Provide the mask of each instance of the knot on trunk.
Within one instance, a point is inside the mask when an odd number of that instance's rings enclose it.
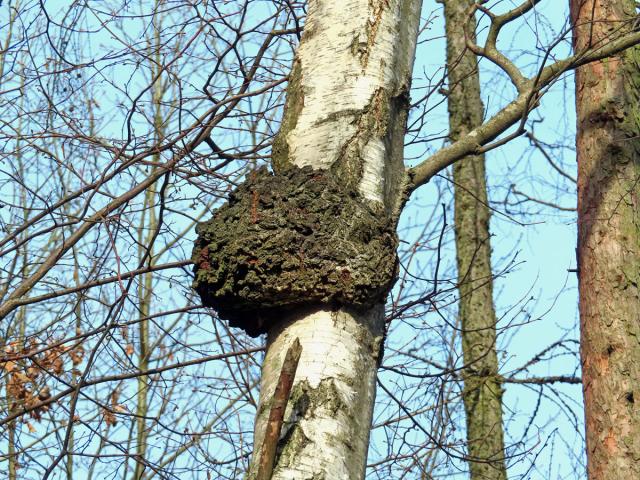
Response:
[[[233,326],[242,328],[251,336],[266,332],[270,324],[283,314],[297,307],[315,305],[347,306],[362,310],[384,301],[397,276],[397,238],[393,223],[387,215],[375,209],[358,194],[346,190],[328,172],[294,167],[274,176],[264,167],[249,174],[247,180],[232,193],[228,202],[215,212],[211,220],[199,224],[195,230],[198,234],[193,253],[195,279],[193,285],[204,305],[212,307]]]

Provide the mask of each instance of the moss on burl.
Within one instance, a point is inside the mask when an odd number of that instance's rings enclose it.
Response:
[[[397,276],[397,238],[392,222],[385,214],[373,210],[358,194],[346,191],[330,174],[307,167],[300,168],[292,167],[274,176],[265,167],[255,171],[232,193],[228,202],[216,211],[212,219],[197,226],[198,236],[193,253],[195,278],[193,286],[200,296],[204,305],[212,307],[233,326],[242,328],[250,335],[255,336],[266,331],[271,323],[284,313],[297,307],[322,304],[362,309],[384,301]]]

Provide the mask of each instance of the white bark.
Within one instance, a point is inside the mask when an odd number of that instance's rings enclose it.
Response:
[[[310,478],[343,479],[364,478],[365,464],[373,405],[377,362],[383,336],[384,308],[380,306],[363,315],[340,311],[321,310],[290,318],[269,334],[268,348],[262,371],[260,410],[255,435],[255,445],[261,445],[269,408],[263,399],[272,397],[286,351],[296,337],[302,345],[302,352],[283,427],[282,437],[289,437],[281,453],[272,479],[298,480]]]
[[[289,118],[280,133],[288,161],[298,166],[310,165],[318,169],[332,168],[366,198],[392,214],[397,214],[404,175],[402,148],[410,83],[422,0],[310,0],[304,34],[295,59],[295,91],[290,88],[287,104]],[[257,452],[262,443],[270,402],[286,351],[295,337],[301,341],[302,353],[287,410],[273,479],[309,479],[356,480],[364,477],[370,427],[375,397],[376,371],[384,334],[384,309],[379,305],[367,312],[312,310],[292,316],[270,331],[262,374],[260,404],[256,420],[254,442]]]
[[[390,205],[393,201],[395,176],[386,170],[390,166],[395,170],[402,170],[402,148],[403,132],[397,131],[397,116],[405,114],[393,108],[393,99],[401,99],[409,93],[422,0],[310,0],[304,34],[296,55],[300,73],[300,108],[294,127],[285,134],[289,160],[299,166],[309,165],[326,169],[347,157],[355,157],[362,163],[360,171],[349,170],[346,175],[355,175],[360,191],[365,198]]]

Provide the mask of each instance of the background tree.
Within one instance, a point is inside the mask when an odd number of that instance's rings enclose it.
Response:
[[[640,50],[636,47],[611,58],[581,67],[576,74],[578,182],[578,257],[580,288],[581,349],[584,387],[588,473],[590,479],[637,477],[640,473],[637,456],[640,446],[640,422],[638,402],[640,311],[640,133]],[[618,32],[632,31],[637,24],[636,2],[620,0],[575,0],[571,2],[575,50],[581,51],[606,42]]]
[[[502,384],[498,371],[496,326],[498,322],[493,303],[493,283],[491,263],[490,218],[486,181],[485,158],[483,154],[454,163],[453,176],[455,196],[455,224],[459,295],[459,310],[463,356],[465,365],[463,399],[465,409],[467,441],[471,479],[507,479],[502,414]],[[481,99],[478,59],[466,46],[465,30],[472,42],[476,42],[474,18],[468,15],[474,2],[443,0],[447,42],[447,72],[449,87],[447,98],[449,114],[449,139],[454,142],[482,124],[484,110]]]

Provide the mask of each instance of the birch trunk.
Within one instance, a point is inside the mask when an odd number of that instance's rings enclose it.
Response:
[[[409,93],[422,0],[310,0],[304,34],[293,63],[282,126],[273,148],[273,165],[276,172],[290,164],[330,170],[349,188],[357,191],[379,211],[398,218],[404,174],[403,159],[403,142],[408,106]],[[249,478],[255,476],[259,451],[263,441],[271,400],[286,351],[296,338],[301,342],[302,352],[285,417],[285,423],[279,443],[273,479],[323,478],[352,480],[364,477],[370,427],[375,397],[375,378],[384,339],[384,305],[378,305],[363,313],[342,309],[335,311],[310,307],[309,311],[293,313],[268,332],[267,351],[262,370],[260,402],[255,423],[254,452]]]
[[[455,225],[459,291],[459,312],[462,328],[463,359],[466,366],[463,372],[463,400],[466,417],[468,455],[471,480],[503,480],[507,478],[504,454],[502,411],[502,386],[498,376],[498,362],[496,348],[496,317],[493,302],[493,289],[489,224],[490,216],[487,198],[484,155],[465,158],[453,165],[455,208]],[[480,83],[476,57],[466,46],[463,32],[473,0],[441,0],[444,5],[447,45],[447,61],[449,86],[448,101],[450,136],[452,143],[482,124],[484,112],[480,94]]]
[[[635,47],[617,56],[581,67],[576,75],[578,186],[578,253],[582,360],[588,470],[589,480],[599,480],[640,478],[640,149],[640,49]],[[630,30],[637,19],[635,2],[631,0],[571,0],[575,50],[579,52],[621,30]]]

